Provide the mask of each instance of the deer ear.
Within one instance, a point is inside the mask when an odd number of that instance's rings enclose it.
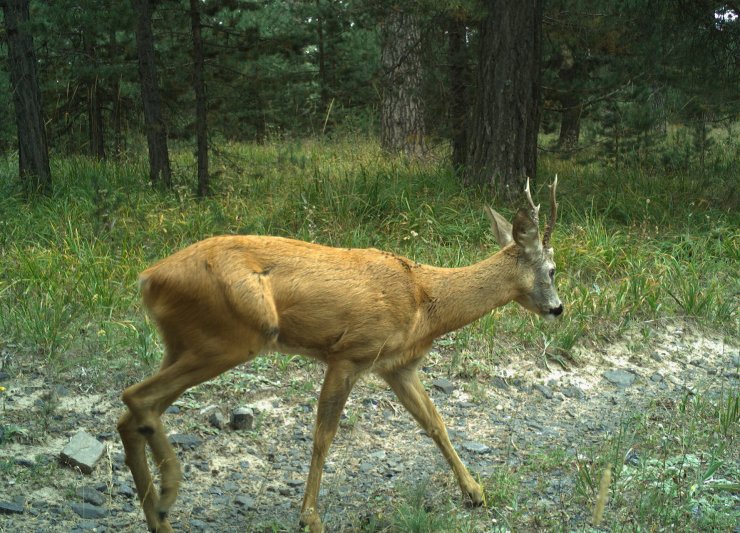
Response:
[[[527,255],[532,255],[541,252],[542,248],[539,236],[539,232],[537,224],[533,221],[530,215],[524,208],[518,210],[514,220],[513,229],[513,240],[524,250]]]
[[[502,248],[512,242],[512,225],[501,215],[488,206],[486,205],[484,208],[486,214],[491,222],[491,228],[495,238]]]

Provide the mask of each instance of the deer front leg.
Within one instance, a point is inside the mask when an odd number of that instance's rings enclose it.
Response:
[[[483,492],[481,487],[472,477],[451,445],[445,425],[419,379],[415,369],[402,369],[381,375],[391,387],[401,402],[438,446],[445,458],[452,468],[465,498],[473,505],[480,505],[483,501]]]
[[[301,513],[300,521],[302,526],[306,526],[311,533],[323,533],[323,526],[317,510],[317,500],[326,456],[337,430],[338,423],[343,409],[350,392],[357,378],[358,373],[354,364],[346,361],[339,361],[328,365],[318,403],[316,424],[314,434],[312,458]]]

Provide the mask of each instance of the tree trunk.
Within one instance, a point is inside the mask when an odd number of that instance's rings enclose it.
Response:
[[[321,4],[321,0],[316,0],[316,13],[317,33],[318,55],[319,78],[321,105],[324,112],[328,110],[329,101],[328,88],[328,80],[326,68],[325,53],[325,45],[323,23],[324,13]]]
[[[561,47],[560,59],[561,58],[558,74],[561,84],[565,89],[559,94],[558,98],[561,109],[561,121],[559,137],[557,145],[558,149],[566,152],[570,152],[576,149],[579,141],[581,115],[583,108],[580,99],[573,86],[577,71],[577,67],[574,54],[568,45],[564,44]]]
[[[381,63],[384,81],[381,109],[381,147],[390,152],[403,152],[408,156],[414,158],[423,156],[425,151],[425,127],[421,97],[422,72],[420,46],[420,33],[416,17],[412,14],[401,12],[397,5],[384,20],[381,31],[382,46],[381,55]]]
[[[105,159],[104,135],[103,124],[102,106],[100,100],[100,92],[98,88],[98,81],[96,77],[88,88],[88,107],[90,151],[91,155],[100,160]]]
[[[93,76],[86,82],[87,96],[88,131],[90,155],[100,160],[105,159],[105,151],[103,121],[102,106],[98,84],[97,68],[95,67]],[[83,35],[82,37],[85,54],[92,65],[98,65],[95,47],[91,41],[92,37],[88,35]]]
[[[200,0],[190,0],[190,9],[193,44],[194,66],[193,82],[196,102],[196,123],[197,145],[198,179],[198,195],[203,198],[209,194],[208,151],[207,126],[207,106],[204,76],[204,56],[201,29]]]
[[[558,149],[567,152],[571,152],[576,149],[579,141],[580,131],[580,122],[582,110],[582,106],[577,96],[571,92],[563,94],[560,98],[560,104],[562,108],[561,117],[560,130],[557,145]]]
[[[466,38],[467,30],[464,13],[460,12],[452,15],[449,20],[448,34],[449,44],[448,51],[450,94],[450,102],[449,106],[452,148],[452,164],[455,169],[465,168],[467,149],[467,114],[468,108],[467,87],[469,81],[467,63],[468,63]]]
[[[540,84],[542,6],[540,0],[529,0],[519,3],[502,0],[487,0],[488,12],[481,24],[477,90],[468,156],[469,180],[489,184],[511,199],[521,193],[526,176],[536,178],[537,148],[537,136],[541,117]]]
[[[5,22],[8,51],[8,62],[18,135],[19,153],[19,173],[23,186],[28,193],[51,193],[52,182],[48,152],[48,147],[42,114],[41,96],[36,68],[36,58],[32,37],[28,30],[29,16],[29,0],[0,0]]]
[[[160,185],[167,188],[171,187],[171,174],[167,143],[167,136],[161,110],[161,103],[155,59],[154,38],[152,30],[152,12],[149,0],[132,0],[137,19],[136,24],[136,35],[140,80],[149,155],[150,173],[150,179],[153,185]]]
[[[121,83],[121,79],[120,75],[115,75],[112,80],[112,86],[111,90],[112,98],[112,114],[111,118],[113,133],[113,145],[114,157],[118,159],[123,155],[124,147],[124,142],[122,132],[122,111],[120,89]],[[119,57],[115,31],[111,30],[109,33],[109,55],[111,59]]]

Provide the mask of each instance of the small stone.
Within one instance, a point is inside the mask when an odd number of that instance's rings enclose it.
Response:
[[[245,510],[251,510],[255,509],[255,502],[253,498],[249,496],[243,495],[239,495],[234,498],[234,503],[240,507]]]
[[[471,441],[463,443],[462,447],[469,452],[478,453],[482,454],[490,451],[490,447],[484,444],[477,442]]]
[[[92,487],[87,486],[83,486],[77,488],[75,492],[76,495],[86,502],[98,506],[104,505],[105,500],[104,496],[99,491]]]
[[[118,494],[125,497],[130,498],[134,497],[135,493],[134,489],[130,486],[126,484],[121,484],[118,489]]]
[[[236,408],[232,413],[230,423],[232,428],[236,430],[252,429],[254,424],[254,413],[253,409],[245,407]]]
[[[455,388],[454,384],[450,381],[444,378],[435,379],[432,383],[432,386],[436,389],[442,392],[447,395],[452,394]]]
[[[0,501],[0,514],[20,514],[24,513],[25,508],[23,504],[12,502],[4,501]]]
[[[192,530],[199,531],[205,531],[209,529],[208,525],[204,522],[200,520],[196,519],[191,519],[190,522],[190,526]]]
[[[655,372],[650,378],[651,381],[655,382],[659,382],[663,381],[663,376],[659,372]]]
[[[663,358],[660,353],[656,352],[654,352],[651,354],[651,358],[657,362],[662,362],[663,360]]]
[[[70,395],[70,390],[63,385],[59,384],[58,384],[54,386],[53,391],[58,397],[65,397]]]
[[[584,396],[584,392],[578,387],[574,385],[570,385],[572,386],[567,387],[562,391],[565,396],[572,399],[582,399]]]
[[[67,445],[62,451],[60,455],[62,462],[78,468],[85,474],[91,474],[96,464],[101,457],[105,449],[105,445],[100,442],[91,435],[84,431],[80,431],[72,437]]]
[[[219,409],[216,409],[209,415],[208,420],[209,424],[214,427],[218,429],[222,429],[226,427],[226,419],[223,413]]]
[[[165,413],[170,414],[178,414],[180,413],[180,409],[178,406],[174,405],[170,405],[165,411]]]
[[[81,517],[84,518],[98,519],[106,517],[108,513],[107,509],[88,503],[72,503],[71,506],[72,510]]]
[[[385,450],[378,450],[380,451],[373,452],[368,455],[368,457],[377,460],[383,460],[386,458],[386,454]]]
[[[199,410],[199,415],[202,416],[206,417],[216,410],[220,409],[219,408],[218,406],[214,404],[207,405],[209,406],[204,407]]]
[[[624,463],[633,466],[639,466],[640,462],[640,458],[638,454],[634,449],[630,448],[625,456]]]
[[[503,377],[499,376],[494,376],[491,380],[491,385],[492,385],[497,388],[502,389],[508,389],[509,387],[508,383],[506,381]]]
[[[0,372],[0,382],[2,382],[7,380],[11,377],[10,376],[7,372],[1,371]]]
[[[172,445],[184,449],[192,449],[202,444],[202,439],[194,435],[186,434],[174,434],[169,436],[169,440]]]
[[[547,399],[551,399],[553,398],[553,394],[552,390],[548,387],[544,385],[540,384],[535,384],[533,387],[537,390]]]
[[[628,387],[633,384],[637,377],[634,373],[619,369],[617,370],[613,370],[607,371],[602,374],[603,377],[616,386],[620,388],[624,388]]]
[[[32,468],[36,465],[36,461],[32,458],[28,457],[19,457],[14,460],[16,465],[21,466],[28,468]]]

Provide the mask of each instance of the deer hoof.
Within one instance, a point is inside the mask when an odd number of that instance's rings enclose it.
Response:
[[[463,495],[466,505],[472,507],[478,507],[482,505],[484,500],[483,491],[482,487],[476,482],[472,482],[469,486],[462,487]]]

